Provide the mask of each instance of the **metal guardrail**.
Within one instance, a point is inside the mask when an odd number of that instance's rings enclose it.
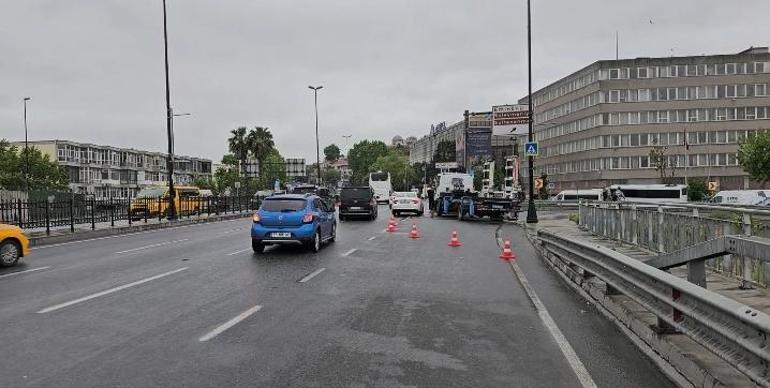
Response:
[[[595,234],[640,247],[658,254],[664,254],[680,250],[693,245],[730,235],[734,235],[770,237],[770,230],[766,215],[770,217],[770,211],[739,208],[726,208],[721,206],[682,204],[650,204],[607,202],[580,203],[579,211],[579,226]],[[742,279],[745,287],[755,284],[765,286],[770,284],[770,263],[763,262],[755,258],[735,255],[726,255],[709,261],[709,266],[715,270],[733,275]],[[733,213],[728,219],[716,218],[709,211]]]
[[[664,330],[676,329],[708,349],[745,374],[755,382],[763,386],[770,386],[770,348],[767,343],[770,332],[770,316],[762,312],[688,282],[675,276],[607,248],[586,242],[572,240],[541,229],[537,236],[547,254],[554,255],[567,265],[580,268],[584,277],[596,276],[608,285],[608,293],[619,292],[629,297],[658,317],[659,327]]]

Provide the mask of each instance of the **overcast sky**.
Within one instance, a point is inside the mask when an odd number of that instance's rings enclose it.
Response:
[[[334,142],[344,148],[343,135],[353,134],[350,144],[369,137],[389,142],[394,135],[423,136],[433,122],[458,122],[464,109],[487,110],[493,105],[513,102],[526,95],[526,2],[494,0],[301,0],[168,0],[172,105],[177,113],[189,112],[193,115],[175,119],[176,153],[219,159],[226,150],[228,131],[238,126],[268,126],[283,156],[315,158],[313,99],[309,84],[325,86],[319,93],[321,147]],[[29,123],[30,139],[62,139],[159,151],[165,150],[165,107],[161,0],[0,0],[0,138],[23,140],[22,97],[29,96]],[[656,0],[634,1],[602,0],[533,0],[533,78],[537,89],[599,59],[614,59],[616,29],[620,33],[620,57],[734,53],[746,48],[770,43],[770,0]]]

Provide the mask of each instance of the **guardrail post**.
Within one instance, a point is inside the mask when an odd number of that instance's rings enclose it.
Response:
[[[664,251],[664,217],[663,208],[660,204],[657,208],[658,216],[658,242],[657,246],[658,252],[663,253]]]
[[[742,256],[743,266],[743,271],[741,284],[740,289],[749,289],[753,288],[752,279],[752,268],[753,270],[752,260],[750,257]],[[743,234],[748,237],[752,235],[752,226],[751,217],[749,214],[743,213],[742,218]]]
[[[667,322],[659,317],[657,319],[657,324],[651,328],[658,334],[674,334],[678,333],[678,330]],[[672,308],[672,317],[675,322],[679,322],[684,318],[681,311]],[[676,289],[672,289],[672,300],[677,301],[681,296],[681,292]]]
[[[624,240],[625,242],[626,224],[626,218],[628,217],[624,217],[624,213],[622,209],[620,204],[617,205],[618,214],[620,225],[620,227],[618,231],[618,239],[621,244]]]

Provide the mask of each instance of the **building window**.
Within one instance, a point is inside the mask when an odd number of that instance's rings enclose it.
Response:
[[[620,101],[620,90],[610,90],[609,95],[609,102],[614,103],[616,103]]]
[[[735,74],[736,74],[736,64],[734,63],[730,63],[726,64],[726,74],[730,75]]]
[[[649,162],[649,157],[647,156],[641,156],[639,159],[639,164],[641,168],[648,168],[650,167]]]
[[[756,84],[755,86],[754,84],[755,96],[766,96],[767,84]]]
[[[638,89],[638,101],[643,102],[645,102],[650,101],[650,89]],[[757,85],[757,86],[761,86],[760,85]],[[762,86],[764,86],[765,85],[761,85]]]
[[[658,123],[668,123],[669,121],[669,112],[667,111],[658,111]]]
[[[645,67],[641,67],[637,69],[637,77],[640,78],[648,78],[650,77],[650,73],[649,68]]]
[[[620,79],[620,69],[610,69],[609,72],[609,79]]]

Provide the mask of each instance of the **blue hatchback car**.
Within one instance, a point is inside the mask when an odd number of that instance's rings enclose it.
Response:
[[[251,230],[252,247],[255,253],[262,253],[266,245],[285,245],[293,244],[304,245],[313,252],[318,252],[323,242],[335,242],[337,224],[334,205],[329,199],[322,198],[312,194],[285,194],[275,195],[264,199],[259,209],[254,215]]]

